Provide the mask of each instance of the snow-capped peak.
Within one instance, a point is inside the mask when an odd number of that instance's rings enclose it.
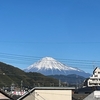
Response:
[[[23,71],[30,72],[36,72],[46,75],[56,75],[54,74],[59,75],[63,74],[62,75],[74,74],[81,75],[85,77],[87,77],[91,75],[77,68],[67,66],[64,64],[63,64],[60,62],[51,57],[45,57],[43,58],[31,65]]]
[[[48,69],[52,69],[50,70],[56,69],[60,71],[61,70],[78,70],[78,69],[70,67],[67,67],[67,66],[63,64],[51,57],[45,57],[43,58],[37,62],[28,67],[28,70],[35,68],[37,68],[39,70],[43,69],[47,70]]]

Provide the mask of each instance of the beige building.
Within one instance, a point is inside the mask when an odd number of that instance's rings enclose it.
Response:
[[[93,72],[93,75],[88,79],[87,83],[88,87],[99,86],[100,86],[100,68],[96,67]]]
[[[37,87],[35,88],[34,88],[28,92],[18,99],[16,100],[72,100],[72,90],[76,89],[73,87]]]
[[[0,100],[15,100],[13,98],[8,95],[8,94],[1,90],[0,91]]]

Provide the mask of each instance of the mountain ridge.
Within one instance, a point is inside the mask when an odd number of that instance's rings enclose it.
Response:
[[[38,86],[49,86],[47,87],[52,86],[59,86],[59,81],[58,79],[62,80],[61,81],[61,83],[66,82],[68,82],[68,84],[72,85],[74,84],[75,86],[75,82],[78,81],[83,80],[81,81],[82,83],[85,78],[81,78],[81,76],[75,75],[71,75],[71,73],[68,77],[68,75],[66,76],[62,75],[50,76],[46,76],[40,73],[34,72],[27,72],[27,73],[20,69],[11,65],[3,63],[4,62],[0,62],[0,86],[1,88],[6,86],[11,87],[11,84],[13,84],[18,87],[20,87],[21,83],[22,80],[23,84],[23,88],[26,87],[33,88],[31,87]],[[50,84],[53,83],[52,85]]]
[[[64,64],[58,61],[51,57],[45,57],[36,62],[31,65],[25,69],[23,70],[26,72],[37,72],[41,73],[45,75],[58,75],[56,74],[60,75],[63,74],[61,75],[75,74],[80,75],[85,77],[89,77],[90,75],[91,74],[87,73],[84,71],[77,68],[67,66]]]

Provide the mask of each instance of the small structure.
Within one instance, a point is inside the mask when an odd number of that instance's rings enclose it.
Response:
[[[100,91],[95,91],[93,92],[85,98],[82,100],[100,100]]]
[[[1,90],[0,91],[0,100],[15,100],[13,98],[8,95],[8,94]]]
[[[87,81],[87,83],[88,87],[99,86],[100,86],[100,68],[96,67],[93,72],[93,74]]]
[[[73,87],[37,87],[33,88],[33,89],[26,93],[18,99],[16,100],[63,100],[61,99],[66,100],[72,100],[72,90],[76,89]]]
[[[84,84],[83,88],[76,89],[73,95],[73,98],[75,98],[75,100],[100,100],[100,68],[96,67],[93,72],[93,75],[85,80],[84,83]]]

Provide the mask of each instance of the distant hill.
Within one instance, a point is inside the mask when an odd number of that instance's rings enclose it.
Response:
[[[21,86],[24,87],[29,87],[31,88],[37,86],[59,86],[59,81],[60,79],[61,83],[67,82],[69,85],[82,84],[85,79],[84,77],[77,75],[73,74],[67,75],[52,75],[46,76],[42,74],[35,72],[25,72],[22,70],[18,68],[11,65],[6,64],[2,62],[0,62],[0,87],[4,87],[6,86],[10,87],[12,85],[10,84],[15,84],[15,86],[20,88]]]
[[[66,82],[71,85],[78,85],[83,84],[83,83],[86,78],[85,77],[74,74],[69,74],[71,75],[50,75],[48,76],[59,80],[63,82]]]
[[[0,62],[0,87],[7,86],[11,86],[11,84],[15,84],[15,86],[20,87],[21,87],[21,84],[24,88],[25,87],[29,86],[27,87],[42,86],[51,86],[52,84],[52,82],[54,86],[58,86],[58,80],[50,77],[45,76],[39,73],[33,72],[35,73],[31,72],[27,73],[18,68],[11,65],[6,64],[2,62]]]

